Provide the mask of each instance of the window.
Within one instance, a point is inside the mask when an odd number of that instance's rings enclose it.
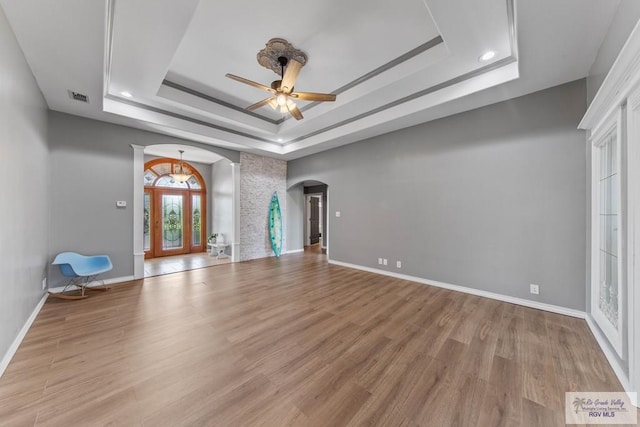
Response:
[[[591,315],[619,355],[623,355],[623,346],[625,331],[623,317],[624,269],[626,265],[623,252],[621,235],[624,231],[624,213],[622,204],[621,153],[623,146],[621,127],[623,118],[622,109],[619,109],[613,118],[606,122],[599,131],[595,132],[592,138],[592,243]]]

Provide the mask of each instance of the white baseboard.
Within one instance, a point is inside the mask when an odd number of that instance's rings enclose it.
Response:
[[[129,275],[131,276],[126,276],[101,280],[98,280],[94,286],[98,287],[106,285],[111,285],[118,284],[135,280],[134,275]],[[62,292],[64,290],[64,286],[57,287],[48,289],[49,292],[56,293]],[[93,286],[88,286],[89,289]]]
[[[45,293],[34,309],[34,310],[23,326],[19,333],[16,337],[4,356],[0,362],[0,378],[3,375],[10,362],[14,356],[27,333],[34,321],[47,299],[48,295],[49,294]]]
[[[302,249],[298,249],[286,251],[285,254],[290,254],[304,252],[304,248]]]
[[[501,301],[555,313],[585,319],[585,312],[577,310],[549,304],[524,299],[476,289],[422,278],[358,265],[332,260],[327,260],[331,264],[351,268],[392,277],[447,289]]]
[[[636,392],[636,390],[631,390],[631,387],[629,379],[623,368],[620,364],[618,358],[610,346],[607,339],[597,325],[591,314],[586,313],[585,319],[589,328],[604,354],[618,379],[633,403],[637,408],[639,403],[637,398],[637,394],[632,394],[632,392]]]

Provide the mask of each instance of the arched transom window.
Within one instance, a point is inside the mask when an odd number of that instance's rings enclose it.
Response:
[[[179,160],[171,159],[157,159],[147,163],[144,175],[144,183],[145,187],[163,187],[189,189],[199,190],[204,188],[204,184],[202,178],[196,169],[187,163],[183,161],[183,168],[185,173],[192,174],[191,178],[184,182],[180,182],[173,179],[169,174],[178,172],[179,164]]]

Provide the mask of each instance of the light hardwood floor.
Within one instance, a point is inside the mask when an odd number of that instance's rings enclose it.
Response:
[[[564,426],[564,391],[619,391],[623,390],[582,320],[327,264],[325,256],[315,253],[304,253],[171,274],[122,285],[80,301],[48,300],[0,382],[0,425],[43,425],[70,426],[106,425],[325,426],[343,425],[428,426]]]

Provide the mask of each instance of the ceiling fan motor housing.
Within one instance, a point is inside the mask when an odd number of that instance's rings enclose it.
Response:
[[[288,61],[292,59],[296,60],[304,66],[307,61],[307,55],[302,51],[296,48],[286,40],[281,38],[271,38],[266,44],[265,48],[259,51],[257,55],[257,60],[260,65],[275,72],[276,74],[281,75],[283,67],[287,65]],[[281,58],[285,61],[284,66],[281,62]]]

